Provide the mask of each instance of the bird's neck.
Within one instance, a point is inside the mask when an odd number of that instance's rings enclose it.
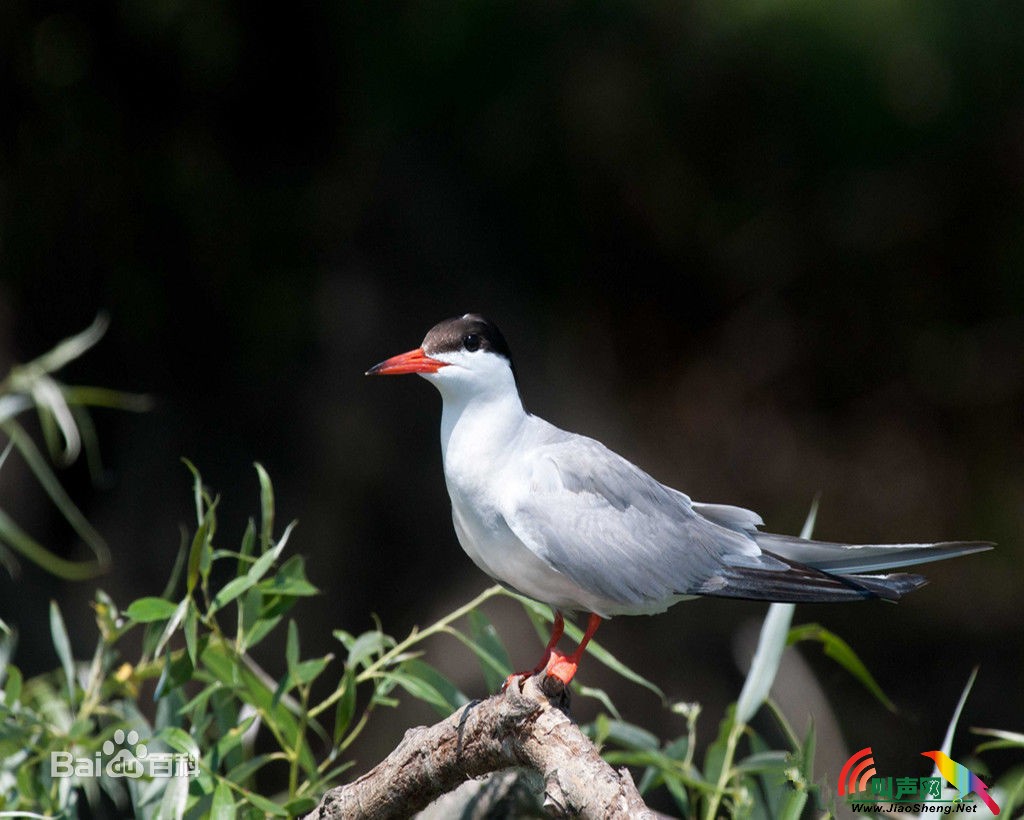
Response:
[[[446,471],[457,465],[467,466],[471,462],[482,464],[493,463],[500,458],[520,430],[527,415],[517,391],[511,390],[485,394],[442,394],[444,400],[441,423],[441,445]]]

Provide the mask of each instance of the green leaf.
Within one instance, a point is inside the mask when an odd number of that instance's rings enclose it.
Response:
[[[334,745],[337,746],[351,722],[355,712],[356,704],[356,690],[355,671],[354,667],[346,666],[345,673],[339,685],[343,689],[335,709],[335,720],[333,736]]]
[[[409,659],[402,664],[401,671],[406,674],[426,684],[439,699],[433,699],[433,695],[429,698],[422,698],[435,707],[441,716],[445,717],[469,702],[469,698],[457,688],[453,682],[442,674],[434,667],[418,659]]]
[[[198,623],[198,613],[194,602],[188,599],[190,603],[185,618],[183,630],[186,644],[186,650],[191,663],[195,667],[199,651],[197,631]]]
[[[219,781],[215,790],[209,816],[209,820],[232,820],[236,815],[234,801],[230,787],[223,780]]]
[[[59,370],[72,361],[80,357],[101,340],[109,325],[109,316],[104,312],[99,312],[91,324],[84,330],[73,336],[64,339],[50,350],[37,358],[23,368],[36,370],[46,373],[53,373]]]
[[[375,655],[379,654],[394,645],[394,640],[378,630],[363,633],[354,640],[348,648],[348,654],[346,665],[353,668],[360,665],[364,665]],[[335,631],[335,637],[339,637],[339,633]]]
[[[785,647],[795,606],[789,603],[771,603],[762,626],[757,647],[737,703],[736,712],[736,720],[744,724],[748,723],[768,695],[777,673]]]
[[[300,736],[299,723],[283,702],[274,702],[274,693],[254,671],[248,667],[242,658],[233,652],[233,647],[211,640],[204,649],[201,657],[204,673],[212,675],[237,695],[242,700],[250,704],[262,714],[264,720],[272,730],[283,738],[289,748],[299,748],[299,762],[308,776],[315,777],[317,765],[307,739]],[[311,724],[318,732],[323,731],[315,724]]]
[[[286,662],[289,673],[293,674],[299,663],[300,650],[298,630],[297,625],[294,620],[289,620],[286,645]]]
[[[736,764],[735,769],[739,772],[748,774],[781,773],[790,762],[790,757],[787,752],[780,750],[771,750],[753,754]]]
[[[52,501],[75,531],[94,553],[99,571],[105,571],[109,564],[109,551],[103,538],[92,526],[64,490],[56,476],[26,431],[16,421],[10,420],[0,426],[13,442],[43,488]]]
[[[260,590],[265,594],[300,596],[308,597],[319,594],[319,590],[309,582],[305,575],[304,560],[302,556],[296,555],[289,558],[272,578],[262,581],[259,585]]]
[[[246,574],[232,579],[219,590],[215,595],[210,605],[208,614],[213,614],[238,597],[249,590],[256,582]]]
[[[7,514],[0,510],[0,543],[4,544],[46,571],[60,578],[68,580],[82,580],[92,578],[105,571],[105,566],[98,561],[70,561],[55,555],[21,529]]]
[[[592,697],[600,702],[615,720],[622,720],[621,715],[610,698],[604,690],[594,687],[590,687],[580,683],[578,687],[579,694],[584,697]]]
[[[190,755],[193,759],[197,761],[201,759],[201,753],[195,740],[187,731],[175,726],[169,726],[159,730],[155,736],[158,739],[162,740],[177,751]]]
[[[289,816],[303,816],[312,811],[317,805],[317,801],[311,797],[300,797],[286,803],[284,807]]]
[[[246,635],[243,644],[243,650],[248,650],[260,643],[277,625],[281,619],[281,615],[268,618],[259,618]]]
[[[190,598],[186,597],[178,605],[175,609],[161,634],[153,653],[154,657],[160,655],[164,647],[180,624],[192,602]]]
[[[261,555],[247,572],[247,576],[255,583],[262,579],[283,551],[291,532],[295,525],[293,521],[286,529],[278,543]]]
[[[329,654],[320,658],[311,659],[298,663],[294,670],[293,677],[296,685],[301,686],[307,685],[317,678],[325,670],[327,666],[334,658],[334,654]]]
[[[18,667],[9,664],[6,669],[6,680],[4,684],[3,696],[3,703],[8,709],[12,709],[18,701],[20,697],[23,685],[23,676]]]
[[[780,820],[799,820],[802,814],[808,798],[808,791],[793,789],[788,792],[785,802],[780,813]]]
[[[511,663],[508,653],[495,628],[486,616],[479,610],[473,609],[468,616],[470,631],[474,647],[478,647],[483,652],[476,652],[488,691],[498,691],[511,671]]]
[[[51,600],[50,609],[50,626],[53,645],[63,668],[69,695],[69,703],[75,704],[76,682],[75,670],[71,647],[65,624],[57,602]]]
[[[608,720],[603,732],[608,739],[627,749],[642,751],[654,751],[658,749],[660,743],[657,737],[647,730],[633,724],[618,720]]]
[[[135,601],[125,610],[125,614],[137,623],[148,623],[171,618],[180,606],[161,598],[153,597],[145,597]]]
[[[262,465],[258,461],[255,465],[258,476],[260,487],[261,522],[260,537],[262,551],[266,552],[273,541],[274,507],[274,494],[270,477]]]
[[[160,806],[159,814],[160,818],[172,818],[179,820],[183,817],[189,793],[189,778],[185,777],[175,776],[173,777],[165,778],[166,783]]]
[[[791,628],[786,645],[792,645],[801,641],[810,640],[821,643],[825,654],[834,660],[865,686],[885,708],[894,713],[898,710],[878,684],[851,647],[841,638],[818,624],[806,624]]]
[[[251,517],[247,523],[243,536],[239,553],[236,574],[241,575],[252,562],[248,560],[254,551],[256,534],[255,525]]]
[[[212,541],[216,526],[215,510],[217,505],[217,500],[210,502],[203,511],[204,497],[201,492],[201,484],[196,474],[199,511],[202,515],[192,540],[189,554],[187,580],[187,590],[190,595],[201,578],[206,581],[212,562]]]
[[[974,684],[979,670],[976,665],[970,674],[956,706],[946,731],[941,749],[947,756],[951,756],[952,752],[952,744],[956,729],[958,723],[967,699]],[[933,770],[933,776],[939,775],[937,762]]]
[[[254,792],[246,792],[246,799],[254,805],[258,810],[277,817],[286,817],[290,816],[288,811],[282,806],[259,795]]]
[[[393,670],[385,674],[385,680],[398,685],[411,695],[431,705],[442,716],[446,717],[451,713],[448,702],[431,684],[422,679],[398,670]]]
[[[280,759],[280,753],[278,754],[264,754],[258,755],[237,765],[228,772],[226,779],[237,784],[243,784],[262,767],[271,762]]]

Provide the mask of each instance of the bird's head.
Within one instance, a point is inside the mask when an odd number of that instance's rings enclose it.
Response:
[[[438,323],[427,333],[420,347],[381,362],[368,370],[366,375],[395,375],[415,373],[434,383],[445,398],[454,397],[472,398],[477,396],[500,395],[516,390],[515,372],[509,348],[501,332],[493,322],[478,314],[467,314]]]

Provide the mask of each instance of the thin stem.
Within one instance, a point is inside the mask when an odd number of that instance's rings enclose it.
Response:
[[[421,631],[414,629],[406,639],[398,643],[369,666],[356,678],[357,683],[364,682],[375,677],[379,669],[389,663],[395,658],[417,643],[434,634],[444,631],[447,626],[465,615],[490,598],[500,594],[505,594],[504,588],[498,585],[489,588],[468,603]]]
[[[728,736],[726,748],[721,768],[715,789],[711,796],[705,816],[705,820],[715,820],[720,803],[723,796],[729,779],[732,774],[732,764],[738,740],[745,728],[745,724],[736,721],[732,727]]]
[[[298,786],[299,764],[304,743],[308,717],[308,705],[309,685],[301,687],[300,695],[301,707],[296,735],[296,743],[291,755],[289,775],[289,798],[295,798]]]

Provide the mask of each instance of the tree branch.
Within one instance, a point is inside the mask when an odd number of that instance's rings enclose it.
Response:
[[[545,784],[544,806],[554,817],[613,818],[655,818],[640,796],[627,769],[615,770],[601,758],[595,746],[541,690],[537,678],[528,678],[521,687],[515,679],[506,691],[482,701],[472,702],[436,725],[409,729],[398,747],[382,762],[355,781],[327,792],[316,810],[306,820],[406,818],[469,779],[512,767],[526,767],[539,772]],[[554,696],[564,699],[564,690]]]

